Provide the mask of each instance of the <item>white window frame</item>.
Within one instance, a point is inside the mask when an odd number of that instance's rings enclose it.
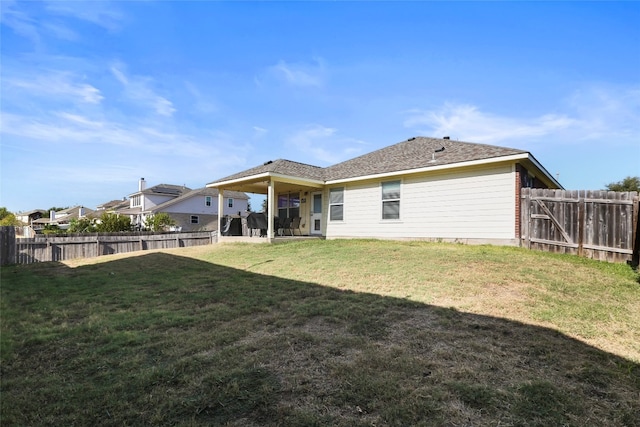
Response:
[[[228,198],[227,201],[227,205],[229,208],[233,208],[234,200],[233,198]]]
[[[329,189],[329,202],[328,213],[329,221],[334,222],[340,222],[344,221],[344,205],[345,187],[336,187]],[[332,209],[333,207],[342,206],[341,218],[336,218],[335,220],[332,216],[333,214]],[[341,196],[339,201],[334,201],[332,197],[332,192],[336,193],[340,192]]]
[[[212,206],[212,197],[210,196],[205,196],[205,206],[210,207]]]
[[[199,216],[197,215],[191,215],[190,219],[190,223],[193,224],[199,224]]]
[[[381,207],[381,215],[380,217],[382,221],[399,221],[401,218],[401,204],[402,184],[402,180],[398,179],[396,180],[384,181],[380,183]],[[385,218],[385,211],[384,207],[386,203],[397,203],[398,207],[397,218]],[[385,184],[397,184],[398,188],[397,193],[397,197],[392,193],[385,198]]]

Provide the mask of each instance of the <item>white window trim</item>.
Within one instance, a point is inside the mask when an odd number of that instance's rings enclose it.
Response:
[[[402,219],[402,199],[403,179],[394,179],[392,180],[386,180],[380,182],[380,215],[379,217],[381,222],[400,222]],[[391,182],[399,182],[399,197],[396,199],[382,199],[383,191],[383,184]],[[384,218],[384,203],[393,201],[398,201],[399,205],[398,218]]]
[[[346,192],[346,188],[346,186],[338,187],[330,188],[328,193],[328,208],[327,217],[330,222],[337,223],[345,221],[345,204]],[[335,205],[342,205],[342,219],[331,219],[331,207]],[[342,203],[331,203],[331,190],[336,190],[338,189],[342,189]]]
[[[213,205],[213,201],[211,196],[205,196],[205,206],[207,207],[211,207]]]
[[[199,216],[197,215],[191,215],[190,218],[190,223],[193,224],[199,224]],[[195,217],[195,221],[194,223],[194,219]]]
[[[229,208],[233,208],[234,200],[233,198],[228,198],[227,201],[227,207]]]

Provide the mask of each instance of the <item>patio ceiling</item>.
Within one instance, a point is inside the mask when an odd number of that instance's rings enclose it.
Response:
[[[319,189],[324,186],[324,182],[319,180],[313,180],[271,173],[266,173],[258,175],[251,176],[225,181],[220,181],[206,185],[209,187],[227,190],[241,191],[241,192],[257,194],[268,194],[269,184],[272,181],[277,188],[278,192],[283,192],[308,189]]]

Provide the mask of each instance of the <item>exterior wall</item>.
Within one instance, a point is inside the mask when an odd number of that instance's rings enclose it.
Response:
[[[144,199],[143,206],[144,210],[149,210],[161,204],[174,199],[176,197],[167,196],[163,196],[152,194],[148,195],[143,195]]]
[[[218,207],[218,203],[217,196],[212,196],[211,206],[205,206],[205,195],[198,195],[166,207],[161,210],[162,212],[171,213],[182,213],[196,215],[217,215]],[[234,197],[233,207],[229,208],[227,203],[228,197],[224,198],[224,215],[237,215],[240,211],[242,216],[246,216],[246,211],[248,207],[248,199],[235,199]]]
[[[205,195],[198,195],[158,210],[166,213],[176,221],[176,226],[181,228],[182,231],[212,231],[218,229],[218,203],[217,196],[212,196],[211,206],[205,206]],[[233,207],[228,207],[227,197],[224,201],[224,215],[237,215],[239,211],[245,217],[248,204],[248,199],[234,199]],[[198,216],[198,224],[191,223],[191,216]]]
[[[179,213],[169,213],[169,216],[176,221],[176,226],[181,227],[181,231],[213,231],[218,229],[218,216],[214,214],[201,214]],[[198,216],[198,224],[191,224],[191,218],[192,214]]]
[[[228,199],[231,197],[225,197],[223,205],[224,206],[223,215],[238,215],[239,211],[241,216],[246,216],[248,207],[248,199],[242,199],[234,198],[233,207],[229,208],[228,205]],[[217,213],[217,204],[218,202],[216,197],[213,196],[212,203],[215,207]],[[204,196],[202,202],[204,205]]]
[[[344,222],[328,221],[328,191],[325,191],[324,207],[327,238],[355,237],[461,240],[492,241],[515,244],[515,171],[512,163],[437,173],[420,174],[344,184]],[[381,182],[401,179],[400,220],[382,220]],[[343,185],[331,185],[338,188]]]

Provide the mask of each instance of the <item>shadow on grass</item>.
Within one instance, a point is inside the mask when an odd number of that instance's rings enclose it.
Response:
[[[526,426],[569,425],[640,425],[640,365],[602,351],[550,329],[393,298],[346,291],[254,273],[163,253],[155,253],[72,269],[53,263],[2,269],[2,383],[1,416],[3,425],[319,425],[503,425]]]

